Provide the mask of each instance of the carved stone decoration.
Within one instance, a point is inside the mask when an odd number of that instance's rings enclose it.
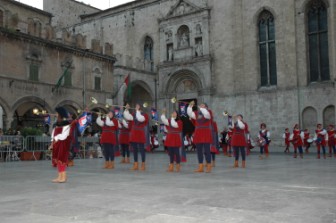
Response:
[[[195,56],[198,57],[203,56],[203,49],[202,38],[197,38],[195,42],[196,42],[195,49]]]
[[[172,14],[174,16],[178,16],[186,14],[191,12],[194,11],[194,8],[192,7],[188,4],[184,2],[181,2],[175,9]]]
[[[184,25],[180,27],[178,31],[178,38],[179,44],[179,48],[184,48],[189,47],[190,43],[189,36],[189,30],[188,26]]]
[[[173,45],[172,44],[168,44],[167,47],[167,60],[169,61],[173,61]]]
[[[183,81],[179,83],[179,84],[176,89],[176,92],[179,93],[187,93],[194,92],[196,90],[196,86],[193,80],[187,79]]]
[[[202,28],[200,24],[197,24],[196,27],[196,35],[202,35]]]
[[[168,31],[167,33],[166,31],[166,42],[172,42],[173,40],[172,36],[173,37],[172,31]]]

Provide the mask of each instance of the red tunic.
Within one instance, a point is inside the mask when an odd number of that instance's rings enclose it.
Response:
[[[181,120],[178,120],[177,122],[178,128],[175,128],[171,126],[171,122],[172,121],[168,120],[169,124],[170,125],[166,126],[168,132],[166,138],[165,143],[164,141],[164,146],[171,147],[181,147],[182,145],[182,141],[181,137],[183,128],[183,124]]]
[[[308,141],[309,137],[310,134],[305,132],[304,135],[304,145],[307,146],[309,145]]]
[[[56,126],[54,129],[52,137],[53,141],[53,149],[52,156],[53,161],[51,161],[55,164],[60,164],[65,165],[68,163],[68,159],[71,142],[72,140],[73,132],[76,126],[77,121],[76,120],[71,123],[71,124],[63,126]],[[60,136],[66,128],[69,128],[69,132],[68,135],[65,135],[66,139],[60,139],[57,141],[54,140],[56,136]]]
[[[330,146],[334,146],[335,144],[335,130],[331,130],[327,131],[328,135],[328,145]]]
[[[212,142],[211,123],[212,125],[211,119],[207,119],[203,117],[205,116],[200,115],[200,112],[196,111],[194,112],[195,114],[196,119],[195,122],[195,130],[193,140],[194,144],[207,143],[211,144]]]
[[[122,125],[122,128],[119,129],[119,144],[124,144],[129,145],[129,139],[131,127],[131,123],[133,122],[128,122],[128,128],[127,128]]]
[[[321,134],[324,129],[319,129],[315,130],[315,132],[317,137],[316,144],[319,144],[323,146],[327,146],[326,145],[325,135]]]
[[[106,123],[103,127],[102,125],[102,132],[100,140],[100,143],[104,143],[111,144],[115,145],[117,143],[116,136],[116,132],[118,128],[118,123],[117,119],[113,118],[112,119],[111,121],[114,123],[114,126],[107,126]]]
[[[298,148],[296,147],[301,146],[303,145],[303,141],[301,137],[301,130],[295,130],[294,128],[293,133],[293,137],[292,142],[294,146],[294,147]]]
[[[246,132],[249,132],[248,127],[248,125],[244,122],[242,123],[245,125],[245,129],[240,129],[239,127],[235,125],[236,126],[232,129],[232,133],[231,146],[234,147],[246,147],[247,145]]]
[[[132,121],[132,127],[130,133],[130,140],[128,141],[135,143],[147,143],[147,141],[150,138],[146,139],[146,135],[147,135],[145,131],[147,131],[148,121],[148,115],[146,114],[141,114],[145,117],[145,121],[144,122],[140,122],[137,120],[135,115],[133,115],[134,119],[134,121]],[[149,138],[149,135],[148,136]]]
[[[289,141],[290,133],[289,132],[285,132],[285,144],[288,145],[289,145]]]
[[[227,144],[231,146],[232,137],[233,133],[232,130],[229,130],[227,134],[228,134],[228,137]]]

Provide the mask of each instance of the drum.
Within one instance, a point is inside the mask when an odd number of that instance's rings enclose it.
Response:
[[[314,142],[315,141],[311,138],[309,138],[308,140],[307,138],[307,142],[310,144]]]

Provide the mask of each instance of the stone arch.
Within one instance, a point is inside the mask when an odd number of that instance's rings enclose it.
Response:
[[[307,129],[311,130],[315,129],[315,127],[318,121],[317,116],[317,112],[315,108],[313,107],[307,107],[303,110],[302,115],[302,124],[303,129],[307,128]]]
[[[24,127],[29,127],[40,128],[43,132],[45,131],[44,124],[44,116],[35,114],[33,113],[34,109],[38,109],[36,110],[41,114],[43,110],[47,113],[53,113],[53,111],[45,99],[42,99],[38,97],[32,96],[26,96],[28,97],[23,97],[17,100],[13,105],[11,109],[11,111],[13,111],[12,117],[8,117],[12,120],[12,123],[8,123],[10,128],[11,127],[14,129],[18,130]]]
[[[307,11],[308,12],[310,4],[314,1],[317,1],[315,0],[304,0],[301,5],[300,8],[300,12],[304,12],[306,16]],[[323,4],[324,2],[325,7],[327,8],[331,7],[330,6],[329,0],[318,0],[321,1]]]
[[[325,128],[328,125],[333,124],[334,126],[335,122],[335,107],[334,105],[330,105],[326,107],[323,111],[323,124]]]
[[[187,69],[183,69],[175,72],[168,81],[167,83],[166,94],[170,96],[176,96],[178,93],[180,96],[191,97],[196,97],[198,96],[198,92],[202,89],[202,82],[199,77],[196,73],[192,71]]]
[[[81,111],[81,106],[75,102],[70,100],[65,100],[57,104],[57,106],[55,108],[60,106],[65,107],[68,111],[68,112],[72,114],[74,113],[78,113],[78,111]]]
[[[152,90],[149,85],[145,82],[141,80],[137,80],[130,83],[129,84],[131,89],[131,93],[132,94],[128,95],[128,90],[126,89],[125,88],[123,98],[124,104],[123,102],[124,105],[126,101],[128,103],[132,106],[130,107],[134,107],[136,103],[142,104],[146,102],[147,104],[148,102],[148,107],[151,107],[155,103],[153,95],[154,95]]]
[[[264,6],[260,8],[255,12],[255,13],[253,17],[253,25],[254,23],[257,27],[258,25],[258,23],[260,15],[264,12],[267,11],[272,14],[272,15],[275,21],[278,17],[277,14],[273,8],[268,6]]]

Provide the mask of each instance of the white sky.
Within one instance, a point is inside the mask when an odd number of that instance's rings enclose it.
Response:
[[[82,3],[88,4],[99,9],[103,9],[102,10],[122,4],[133,1],[135,0],[81,0],[78,2],[84,2]],[[16,0],[16,1],[41,9],[43,9],[43,0]]]

